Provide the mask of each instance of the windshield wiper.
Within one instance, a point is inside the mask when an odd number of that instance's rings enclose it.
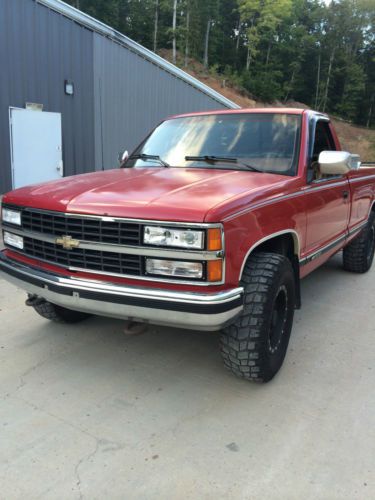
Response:
[[[132,155],[128,158],[131,159],[139,159],[147,161],[148,160],[155,160],[159,162],[162,166],[166,167],[170,167],[170,165],[168,163],[161,159],[159,155],[155,155],[147,154],[141,153],[143,154],[138,154]]]
[[[207,163],[226,162],[231,163],[235,163],[255,172],[263,172],[263,171],[253,166],[238,160],[238,158],[234,157],[223,157],[211,155],[205,155],[201,156],[185,156],[185,160],[188,161],[206,161]]]
[[[204,155],[200,156],[185,156],[185,160],[188,161],[200,161],[213,162],[224,161],[237,163],[237,158],[235,157],[223,157],[211,155]]]

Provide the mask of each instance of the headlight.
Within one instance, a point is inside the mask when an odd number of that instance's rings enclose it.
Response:
[[[196,249],[203,249],[204,245],[204,231],[191,230],[173,229],[155,226],[146,226],[144,230],[144,238],[143,242],[146,244],[162,246],[169,246]]]
[[[24,248],[23,237],[14,234],[7,231],[4,231],[3,235],[4,237],[4,243],[10,246],[16,247],[17,248],[22,249]]]
[[[2,212],[2,219],[3,221],[8,223],[17,225],[21,225],[21,212],[12,210],[3,207]]]
[[[194,278],[198,279],[203,277],[203,268],[202,263],[196,262],[171,261],[167,260],[151,259],[146,259],[146,269],[147,273],[152,274],[158,275],[178,277],[185,278]]]

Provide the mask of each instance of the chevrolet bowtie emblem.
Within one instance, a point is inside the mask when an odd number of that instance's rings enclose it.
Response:
[[[73,239],[71,236],[65,235],[64,236],[56,238],[55,243],[58,245],[62,245],[63,248],[69,250],[79,247],[81,241]]]

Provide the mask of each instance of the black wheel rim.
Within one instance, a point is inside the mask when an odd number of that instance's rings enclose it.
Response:
[[[279,289],[274,302],[273,310],[271,316],[271,321],[268,346],[271,353],[275,353],[278,349],[282,340],[285,329],[288,313],[288,295],[286,287],[283,284]]]
[[[375,227],[373,224],[370,228],[369,238],[368,240],[367,259],[367,263],[370,264],[371,264],[373,257],[375,249]]]

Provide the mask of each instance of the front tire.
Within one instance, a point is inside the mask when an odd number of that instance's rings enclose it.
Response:
[[[358,273],[366,273],[371,267],[374,259],[375,249],[375,213],[371,212],[368,223],[356,238],[343,249],[343,266],[345,270]]]
[[[223,330],[221,336],[221,352],[225,366],[235,375],[248,380],[260,382],[268,382],[276,375],[283,363],[288,345],[293,322],[295,303],[295,282],[293,269],[289,259],[282,255],[261,252],[251,255],[245,267],[241,283],[244,288],[244,307],[241,314],[232,325]]]
[[[78,311],[68,309],[51,303],[47,301],[41,301],[34,304],[30,304],[38,314],[44,318],[57,323],[75,323],[80,322],[90,317],[90,314]]]

